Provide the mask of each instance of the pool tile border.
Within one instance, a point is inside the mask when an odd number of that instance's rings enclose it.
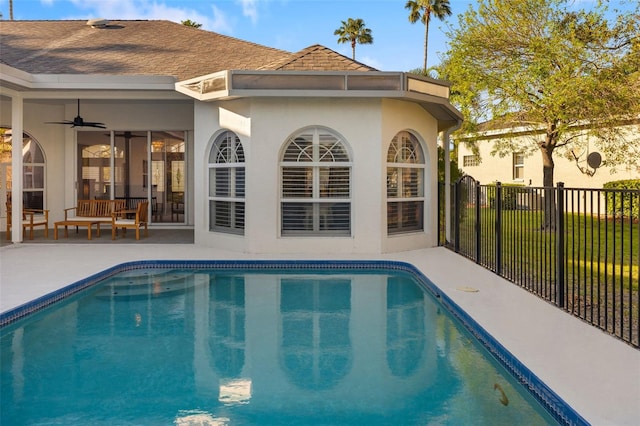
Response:
[[[283,260],[208,260],[186,261],[162,260],[143,260],[120,264],[95,274],[8,311],[0,314],[0,329],[80,292],[115,274],[136,269],[151,268],[171,269],[178,268],[203,269],[212,268],[227,270],[244,270],[248,269],[271,270],[303,269],[308,270],[369,270],[373,269],[401,271],[410,274],[446,308],[489,352],[499,364],[524,386],[555,420],[564,425],[588,425],[589,423],[549,388],[532,372],[518,360],[492,336],[412,264],[398,261],[375,260],[371,261]]]

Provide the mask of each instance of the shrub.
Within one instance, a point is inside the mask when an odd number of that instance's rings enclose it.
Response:
[[[524,193],[528,192],[526,188],[523,184],[514,184],[505,183],[501,184],[502,190],[502,209],[507,210],[514,210],[518,208],[518,194]],[[487,184],[487,197],[491,208],[496,208],[497,183]]]
[[[604,183],[603,188],[607,190],[617,190],[615,191],[606,191],[607,209],[607,213],[611,215],[622,217],[629,217],[637,219],[640,217],[640,179],[631,179],[629,180],[621,180]]]

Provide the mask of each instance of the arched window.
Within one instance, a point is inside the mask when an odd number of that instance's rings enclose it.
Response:
[[[290,381],[301,389],[320,390],[330,389],[338,385],[351,370],[353,363],[352,344],[350,336],[351,298],[352,287],[350,279],[334,278],[313,279],[303,278],[282,278],[280,285],[280,298],[279,359],[282,367]]]
[[[295,135],[288,140],[281,158],[281,232],[283,236],[296,235],[330,235],[349,236],[351,232],[350,220],[351,216],[350,188],[351,164],[345,143],[341,138],[322,128],[309,128]]]
[[[208,164],[209,174],[209,230],[213,231],[240,234],[244,234],[245,214],[245,160],[243,148],[239,138],[236,134],[230,131],[226,131],[217,137],[210,151]]]
[[[44,209],[45,175],[45,161],[44,154],[40,146],[35,139],[31,138],[27,133],[23,133],[22,143],[23,163],[23,208],[40,209]],[[4,210],[5,201],[10,201],[12,197],[11,191],[12,185],[11,177],[12,133],[10,128],[0,128],[0,198],[2,201],[2,207]]]
[[[387,228],[389,234],[423,230],[424,204],[424,176],[425,162],[423,152],[416,137],[407,131],[401,131],[391,141],[387,156]]]

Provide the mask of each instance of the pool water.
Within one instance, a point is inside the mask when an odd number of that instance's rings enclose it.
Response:
[[[400,271],[207,270],[186,268],[155,268],[124,271],[22,320],[3,327],[1,338],[1,425],[259,425],[541,425],[557,423],[519,382],[515,381],[470,334],[412,274]]]

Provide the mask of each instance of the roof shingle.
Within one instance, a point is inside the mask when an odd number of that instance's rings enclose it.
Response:
[[[267,65],[261,68],[265,70],[317,71],[375,71],[375,69],[366,65],[353,60],[330,49],[321,45],[312,45],[291,56]]]
[[[319,45],[311,46],[295,54],[250,42],[164,20],[111,20],[106,27],[94,28],[79,20],[60,21],[0,21],[0,56],[3,63],[32,74],[94,74],[117,75],[170,75],[180,81],[224,70],[339,70],[370,71],[374,69]]]

